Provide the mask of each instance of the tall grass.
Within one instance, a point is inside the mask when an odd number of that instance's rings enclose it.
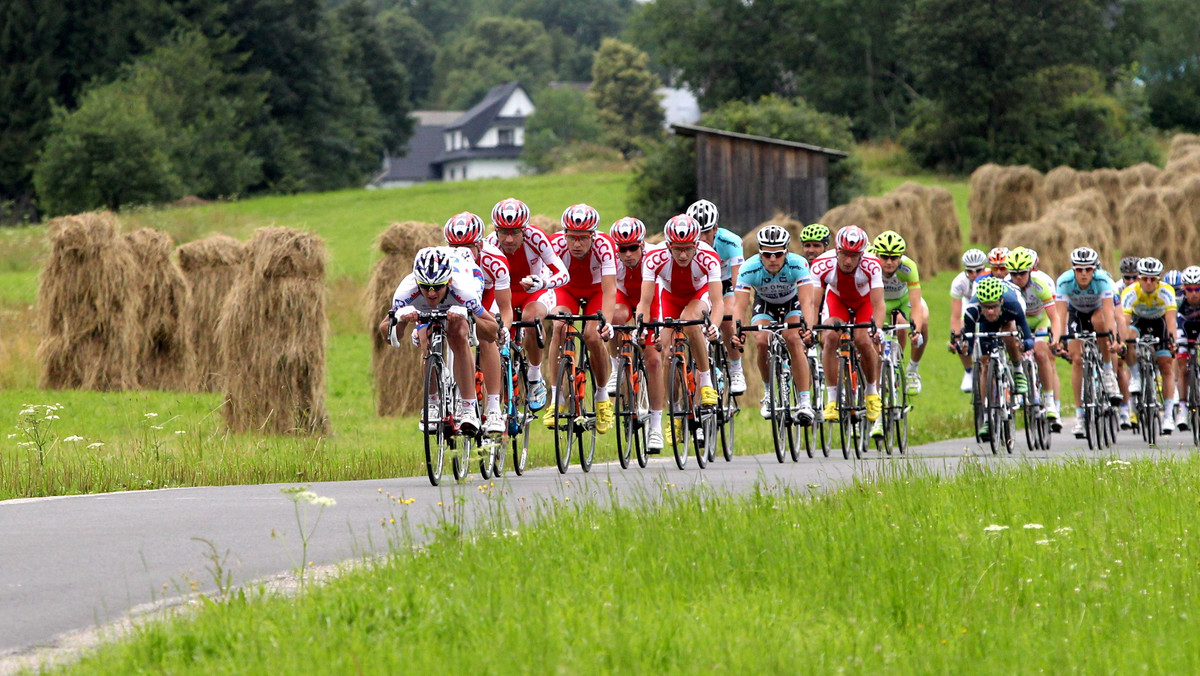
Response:
[[[193,618],[148,624],[129,640],[104,647],[70,673],[186,672],[299,673],[318,665],[326,673],[556,672],[561,673],[1020,673],[1107,672],[1195,673],[1200,663],[1193,639],[1200,626],[1200,558],[1194,514],[1200,485],[1200,460],[1181,461],[1078,461],[1060,465],[972,466],[951,478],[895,467],[878,481],[834,490],[768,491],[736,498],[670,489],[658,508],[635,499],[614,510],[561,502],[538,519],[464,541],[445,536],[422,550],[398,547],[388,562],[343,576],[292,601],[246,593],[201,609]]]

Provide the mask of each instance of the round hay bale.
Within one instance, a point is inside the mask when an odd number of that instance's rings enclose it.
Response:
[[[234,432],[325,434],[330,430],[324,391],[327,330],[324,241],[312,234],[281,227],[259,228],[247,246],[248,255],[224,303],[217,328],[222,364],[238,366],[227,370],[224,377],[225,416],[228,427]]]
[[[824,224],[833,232],[842,227],[851,223],[846,216],[850,208],[848,204],[844,204],[833,208],[826,212],[817,222]]]
[[[1143,186],[1154,186],[1161,171],[1156,165],[1143,162],[1119,171],[1121,188],[1125,194],[1136,187]]]
[[[1038,220],[1005,228],[1000,239],[1001,245],[1009,247],[1023,246],[1036,249],[1039,253],[1040,267],[1048,271],[1060,271],[1070,267],[1069,254],[1072,249],[1081,246],[1087,246],[1096,250],[1100,256],[1102,265],[1110,265],[1115,251],[1115,239],[1113,229],[1107,218],[1107,202],[1103,194],[1096,188],[1091,188],[1051,204],[1046,213]]]
[[[124,238],[137,262],[135,278],[142,300],[137,323],[141,331],[137,370],[138,384],[144,389],[185,391],[194,389],[195,354],[191,341],[190,296],[187,283],[180,269],[170,258],[174,241],[164,232],[146,228],[126,234]]]
[[[1055,227],[1049,227],[1041,220],[1005,227],[998,243],[1011,249],[1020,246],[1035,249],[1039,256],[1039,268],[1052,275],[1069,267],[1069,250],[1065,249],[1063,242],[1064,236],[1062,229]]]
[[[1180,158],[1186,154],[1190,153],[1193,149],[1200,148],[1200,135],[1190,134],[1177,134],[1172,138],[1168,160],[1172,161]]]
[[[990,227],[995,198],[997,178],[1003,169],[998,165],[990,163],[979,167],[970,175],[968,207],[970,222],[970,236],[973,241],[980,242],[992,242]]]
[[[1200,173],[1200,146],[1184,146],[1181,153],[1168,161],[1165,168],[1158,178],[1157,185],[1166,186],[1181,184],[1186,181],[1189,177]]]
[[[1159,189],[1161,198],[1172,218],[1173,231],[1171,245],[1167,254],[1162,260],[1167,269],[1181,269],[1194,263],[1196,239],[1195,220],[1189,195],[1180,187],[1168,186]]]
[[[1041,173],[1029,166],[1004,167],[996,181],[992,218],[988,231],[992,236],[987,241],[994,241],[998,236],[1003,226],[1037,219],[1045,211],[1047,202],[1043,186],[1044,178]]]
[[[651,244],[660,244],[665,241],[665,237],[663,233],[659,232],[660,233],[651,234],[646,237],[645,242]]]
[[[192,383],[195,390],[205,392],[220,391],[224,388],[219,381],[222,369],[217,331],[212,330],[217,326],[224,301],[236,278],[238,269],[246,257],[246,246],[241,242],[224,234],[219,234],[182,245],[177,250],[179,266],[189,290],[188,328],[194,357],[194,377]]]
[[[398,349],[391,347],[379,333],[378,326],[391,308],[395,292],[400,283],[412,270],[413,259],[421,248],[444,244],[443,229],[432,224],[415,222],[393,223],[378,239],[379,248],[384,254],[375,265],[365,294],[364,317],[367,331],[371,338],[376,414],[380,416],[413,415],[421,410],[423,395],[421,356],[417,350],[405,348]]]
[[[927,186],[909,181],[896,188],[895,193],[909,193],[920,199],[924,205],[912,215],[914,219],[920,219],[921,226],[912,234],[901,232],[909,244],[920,257],[918,261],[923,273],[930,275],[944,269],[957,270],[962,244],[961,229],[952,194],[945,188],[938,186]]]
[[[1110,222],[1116,222],[1120,205],[1124,197],[1124,192],[1121,186],[1121,178],[1119,172],[1114,169],[1098,169],[1090,172],[1098,189],[1102,192],[1108,206],[1107,211],[1107,217]]]
[[[1047,200],[1051,202],[1057,201],[1081,191],[1079,171],[1069,166],[1060,166],[1051,170],[1045,175],[1044,184]]]
[[[1175,225],[1170,212],[1163,200],[1159,188],[1139,187],[1130,192],[1122,204],[1119,219],[1120,245],[1123,251],[1135,251],[1142,256],[1151,256],[1164,260],[1170,258],[1170,249],[1176,246],[1174,241]]]
[[[118,236],[119,226],[116,216],[109,212],[92,212],[53,219],[47,228],[52,249],[39,277],[37,316],[40,341],[36,354],[41,367],[39,386],[44,389],[81,389],[107,391],[137,388],[137,357],[139,353],[141,301],[137,262],[125,239]]]

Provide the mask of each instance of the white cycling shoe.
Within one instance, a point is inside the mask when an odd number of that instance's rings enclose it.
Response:
[[[485,416],[483,426],[483,432],[486,434],[501,434],[504,430],[505,417],[503,413],[498,410],[489,412]]]
[[[617,392],[617,383],[618,373],[616,369],[613,369],[612,373],[611,373],[606,385],[606,389],[609,396],[616,396]]]
[[[741,395],[745,393],[747,386],[745,376],[743,371],[734,371],[730,370],[730,392],[734,395]]]
[[[972,381],[971,383],[972,374],[964,372],[963,378],[960,385],[960,390],[965,393],[970,393],[972,389]]]
[[[661,452],[664,446],[664,438],[661,430],[653,429],[648,431],[647,440],[647,445],[648,453],[652,454],[656,454]]]

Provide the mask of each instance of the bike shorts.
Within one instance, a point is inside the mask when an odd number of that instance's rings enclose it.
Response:
[[[1177,337],[1181,336],[1185,340],[1177,340],[1177,352],[1176,357],[1179,359],[1186,359],[1188,355],[1188,344],[1197,342],[1200,338],[1200,323],[1184,320],[1177,323],[1181,326],[1177,331]]]
[[[1046,340],[1045,336],[1038,337],[1036,332],[1041,331],[1049,332],[1052,323],[1048,314],[1043,310],[1040,314],[1028,315],[1026,317],[1031,332],[1035,334],[1035,340]]]
[[[512,304],[515,318],[520,319],[525,308],[531,303],[538,302],[542,304],[548,312],[552,311],[555,306],[557,298],[556,293],[556,289],[545,289],[531,293],[517,290],[515,286],[512,291]]]
[[[631,299],[623,292],[617,289],[616,296],[615,305],[624,305],[629,311],[631,316],[627,323],[635,323],[637,308],[641,299]],[[655,293],[650,305],[650,312],[649,316],[643,318],[644,321],[656,321],[660,319],[660,311],[659,294],[656,289]]]
[[[828,323],[835,318],[847,323],[859,323],[871,321],[873,315],[873,307],[869,297],[864,296],[855,304],[849,304],[839,296],[828,289],[824,297],[825,308],[822,317],[822,323]]]
[[[694,300],[701,300],[704,310],[712,311],[712,304],[706,285],[689,296],[677,296],[664,290],[659,294],[660,315],[659,319],[677,319],[681,317],[685,307]]]
[[[803,316],[799,305],[798,296],[778,304],[763,300],[756,295],[751,318],[752,323],[764,320],[771,322],[785,322],[790,318]]]
[[[566,287],[560,287],[554,290],[556,296],[555,307],[564,307],[569,313],[578,314],[583,313],[585,309],[589,313],[601,312],[603,295],[601,289],[598,285],[591,289],[583,290]],[[606,321],[612,319],[605,317]]]
[[[722,294],[723,298],[727,298],[733,295],[734,291],[733,285],[733,279],[725,279],[721,281],[722,287]]]
[[[1166,332],[1166,323],[1165,318],[1161,317],[1157,318],[1147,318],[1134,316],[1131,323],[1131,327],[1139,337],[1146,334],[1154,336],[1160,341],[1155,352],[1155,357],[1167,357],[1171,356],[1171,352],[1168,348],[1167,342],[1169,337]]]
[[[886,305],[886,315],[893,324],[898,313],[908,324],[912,322],[911,309],[911,304],[908,297],[891,301],[885,301]],[[922,298],[921,303],[927,318],[929,313],[928,306],[924,298]]]
[[[1092,321],[1093,314],[1097,311],[1104,311],[1103,305],[1101,308],[1085,313],[1081,313],[1073,307],[1068,307],[1068,322],[1067,326],[1068,332],[1074,333],[1082,331],[1087,332],[1095,331]]]

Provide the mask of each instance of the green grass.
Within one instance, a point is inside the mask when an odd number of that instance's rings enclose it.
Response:
[[[1061,465],[967,466],[950,479],[896,466],[877,483],[859,483],[831,492],[766,490],[732,499],[663,486],[664,505],[650,508],[634,495],[618,510],[560,502],[539,520],[466,541],[444,535],[425,549],[398,548],[388,562],[355,571],[293,599],[236,593],[228,602],[201,605],[192,617],[147,624],[127,640],[100,648],[68,673],[302,673],[319,664],[323,673],[792,673],[1022,673],[1105,672],[1195,673],[1200,665],[1193,639],[1200,628],[1200,582],[1195,513],[1200,485],[1200,461],[1075,461]]]

